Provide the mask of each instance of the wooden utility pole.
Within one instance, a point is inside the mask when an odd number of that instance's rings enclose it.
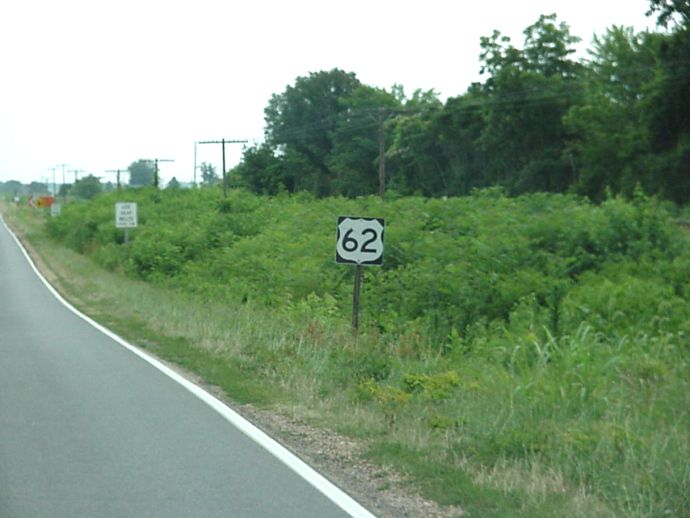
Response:
[[[111,173],[116,173],[117,189],[119,192],[121,189],[121,172],[125,172],[129,169],[117,169],[115,170],[107,170],[104,172]]]
[[[378,171],[379,181],[379,196],[383,197],[385,195],[386,181],[385,158],[385,122],[392,116],[399,114],[413,114],[422,113],[424,110],[416,109],[393,109],[380,107],[378,110],[378,131],[379,153],[379,167]]]
[[[384,117],[384,109],[379,107],[378,118],[378,129],[379,151],[379,167],[378,171],[379,183],[379,195],[382,199],[385,194],[385,139],[384,122],[387,117]]]
[[[75,169],[68,171],[74,173],[74,182],[76,183],[78,179],[78,174],[84,172],[84,170]],[[63,173],[63,184],[64,182],[64,171]]]
[[[225,144],[238,143],[247,143],[247,140],[238,140],[220,139],[222,140],[208,141],[201,141],[197,143],[202,144],[222,144],[222,175],[223,191],[224,197],[227,197],[226,167],[225,162]]]
[[[194,141],[194,165],[193,180],[194,186],[196,189],[197,185],[197,168],[198,170],[197,161],[197,150],[198,142]]]
[[[174,160],[172,159],[161,159],[155,158],[154,160],[153,158],[154,164],[154,172],[153,185],[157,190],[159,187],[159,168],[158,166],[159,162],[174,162]]]
[[[359,264],[355,265],[353,296],[352,328],[355,333],[357,333],[359,328],[360,295],[361,291],[362,277],[362,265]]]
[[[69,164],[63,164],[58,164],[57,167],[61,167],[62,171],[62,174],[63,196],[66,197],[66,192],[64,188],[65,182],[66,182],[65,177],[65,167]],[[54,189],[55,191],[55,187],[54,185]]]

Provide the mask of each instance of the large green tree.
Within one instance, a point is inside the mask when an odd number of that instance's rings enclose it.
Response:
[[[481,38],[482,73],[490,75],[483,86],[486,94],[485,111],[486,124],[478,141],[481,151],[492,159],[487,164],[487,177],[491,183],[506,186],[511,192],[546,191],[565,191],[573,180],[574,173],[571,162],[563,155],[566,134],[562,122],[563,115],[580,100],[582,66],[571,58],[579,38],[571,35],[568,24],[556,22],[556,14],[542,17],[524,31],[525,43],[522,50],[513,47],[508,38],[495,31],[492,36]]]
[[[24,191],[24,186],[21,182],[14,180],[9,180],[9,181],[2,183],[0,189],[1,187],[2,192],[9,193],[15,196],[19,194]]]
[[[102,192],[102,186],[99,178],[92,175],[88,175],[76,181],[70,189],[71,194],[77,197],[85,199],[91,199],[93,198]]]
[[[608,190],[630,196],[638,185],[679,202],[690,200],[690,15],[688,0],[651,0],[649,13],[667,32],[635,34],[631,29],[615,26],[594,40],[589,60],[575,60],[574,51],[579,39],[554,15],[544,15],[524,30],[524,44],[519,48],[498,31],[480,40],[482,83],[475,83],[463,94],[441,103],[433,91],[418,91],[408,100],[400,86],[394,86],[390,92],[361,84],[354,74],[337,69],[317,72],[299,78],[282,93],[273,96],[265,110],[265,144],[246,149],[243,161],[234,171],[240,184],[260,193],[308,190],[320,196],[331,195],[359,196],[378,192],[380,176],[385,178],[387,186],[403,194],[417,193],[429,196],[463,195],[475,188],[498,185],[513,194],[535,191],[578,192],[600,201]]]
[[[659,180],[659,190],[666,196],[679,203],[687,202],[690,198],[690,5],[687,0],[652,0],[650,12],[658,14],[657,22],[664,27],[673,26],[672,32],[666,36],[660,47],[660,66],[651,90],[650,101],[646,106],[645,113],[647,117],[652,147],[655,154],[651,169]]]
[[[391,186],[397,191],[403,194],[420,194],[428,196],[449,194],[449,180],[447,174],[447,165],[440,146],[437,131],[436,119],[441,111],[443,106],[438,98],[438,94],[432,90],[428,91],[416,90],[408,100],[400,91],[399,96],[404,106],[397,112],[393,113],[390,120],[391,138],[386,154],[391,180]]]
[[[250,146],[244,150],[243,159],[239,165],[235,167],[231,173],[232,178],[239,177],[239,185],[259,194],[274,195],[282,191],[293,192],[300,190],[310,190],[313,186],[315,178],[304,173],[311,170],[305,158],[290,148],[284,149],[279,152],[269,145],[265,143],[260,145]]]
[[[361,85],[353,90],[350,96],[341,98],[341,102],[345,109],[338,114],[336,125],[331,134],[333,146],[327,160],[328,167],[334,174],[332,192],[351,197],[377,193],[379,189],[379,168],[383,167],[385,176],[385,162],[381,165],[380,160],[385,160],[385,146],[390,137],[387,120],[400,109],[400,103],[394,94],[382,89]],[[384,153],[381,153],[380,146],[383,146]]]
[[[451,195],[464,195],[470,193],[472,189],[484,187],[490,184],[485,173],[489,158],[480,148],[478,142],[485,127],[484,107],[486,102],[486,96],[480,84],[474,83],[465,94],[457,97],[449,98],[446,102],[441,113],[436,118],[435,123],[438,142],[446,162],[448,181],[448,191],[444,194]]]
[[[28,190],[30,194],[47,194],[49,191],[48,183],[32,181],[28,186]]]
[[[151,160],[139,159],[131,164],[128,168],[130,175],[129,182],[130,186],[138,187],[149,186],[153,185],[155,170],[154,172],[155,167],[153,162]]]
[[[213,165],[206,162],[202,162],[200,166],[201,176],[201,182],[203,185],[210,186],[216,185],[220,183],[220,179],[217,173],[216,174],[216,169]]]
[[[569,133],[568,151],[577,171],[577,176],[573,189],[596,200],[602,199],[607,189],[615,193],[632,194],[639,183],[649,192],[658,190],[655,185],[656,181],[649,171],[647,158],[650,152],[649,137],[642,109],[648,101],[649,87],[656,75],[656,63],[658,59],[659,35],[648,33],[635,34],[632,28],[613,26],[603,35],[594,38],[588,65],[587,88],[583,101],[578,106],[573,106],[563,120]]]
[[[310,170],[304,173],[314,175],[315,181],[312,190],[319,196],[332,194],[332,184],[335,174],[329,163],[329,156],[334,146],[333,135],[338,123],[338,115],[348,108],[343,99],[350,97],[355,89],[361,85],[355,74],[335,69],[330,71],[315,72],[306,77],[298,77],[294,85],[289,85],[282,94],[274,94],[265,110],[265,124],[266,143],[275,148],[282,147],[303,157]]]

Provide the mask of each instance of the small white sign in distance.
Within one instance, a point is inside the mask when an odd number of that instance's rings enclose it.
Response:
[[[128,202],[119,202],[115,204],[116,222],[116,228],[137,228],[137,204]]]
[[[336,251],[336,262],[343,264],[372,265],[379,265],[383,264],[384,240],[384,228],[385,224],[383,218],[367,218],[344,216],[338,217]]]

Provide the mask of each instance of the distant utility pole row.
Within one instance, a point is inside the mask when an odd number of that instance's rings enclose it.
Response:
[[[204,141],[199,141],[195,142],[194,157],[194,184],[197,185],[197,144],[221,144],[222,148],[222,175],[223,191],[224,197],[227,197],[226,166],[225,149],[225,144],[235,144],[239,143],[243,144],[248,142],[248,140],[242,139],[223,139],[218,140]],[[154,164],[153,187],[159,188],[159,163],[166,162],[174,162],[173,159],[154,158],[152,159],[143,159]],[[57,195],[57,188],[55,174],[59,167],[62,171],[62,185],[65,186],[65,169],[69,164],[57,164],[55,167],[47,168],[52,172],[53,194]],[[122,185],[121,178],[121,174],[129,171],[129,168],[108,169],[103,172],[110,173],[116,173],[117,189],[121,190]],[[74,182],[76,183],[78,179],[78,174],[84,172],[84,170],[78,169],[73,169],[68,172],[74,173]]]
[[[56,196],[58,192],[57,187],[55,173],[58,168],[62,168],[62,185],[66,184],[65,183],[65,167],[69,164],[58,164],[54,167],[48,168],[52,173],[52,192],[53,196]],[[48,188],[48,180],[46,183],[46,188]]]
[[[62,163],[48,169],[52,172],[52,193],[55,197],[58,193],[56,178],[56,170],[61,169],[62,173],[62,177],[63,197],[65,193],[64,186],[66,183],[66,176],[65,178],[66,169],[65,168],[70,164]],[[80,169],[73,169],[66,172],[73,172],[75,176],[74,180],[75,184],[78,178],[78,174],[84,171]],[[50,190],[48,186],[50,181],[51,180],[47,179],[46,184],[46,188]]]

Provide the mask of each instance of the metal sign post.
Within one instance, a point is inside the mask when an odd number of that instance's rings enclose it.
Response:
[[[357,331],[359,327],[359,316],[360,298],[361,286],[362,270],[362,266],[358,264],[355,268],[353,296],[352,327],[354,331]]]
[[[367,218],[343,216],[338,218],[336,243],[336,264],[355,264],[354,278],[352,327],[356,333],[359,326],[359,314],[362,277],[362,266],[369,265],[379,265],[383,264],[384,238],[384,220],[380,218]]]

